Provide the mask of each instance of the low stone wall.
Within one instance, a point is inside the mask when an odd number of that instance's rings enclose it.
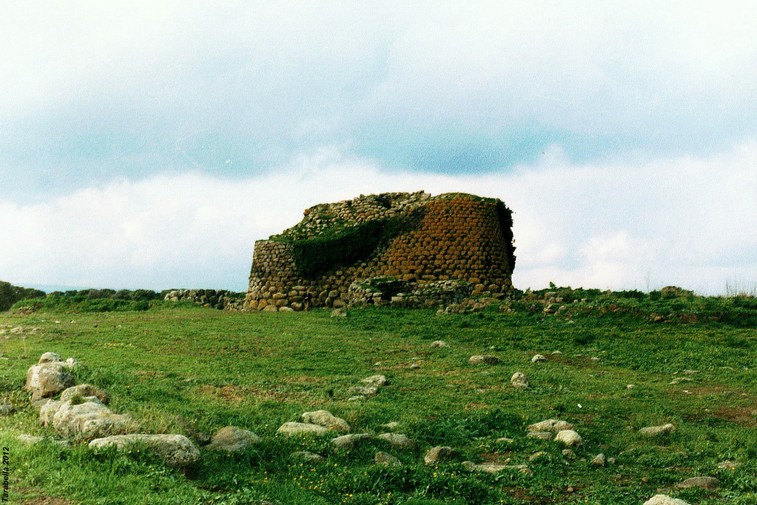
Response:
[[[224,290],[202,289],[176,289],[166,293],[164,300],[177,302],[184,301],[195,303],[209,308],[213,308],[221,310],[244,310],[244,298],[242,294]]]
[[[245,306],[250,309],[274,311],[283,309],[301,310],[308,306],[342,307],[349,304],[358,305],[381,297],[358,295],[352,286],[371,279],[388,277],[408,283],[408,288],[401,292],[408,304],[425,306],[444,305],[449,297],[459,303],[460,286],[464,286],[468,296],[506,297],[512,294],[511,272],[514,264],[510,212],[501,201],[462,194],[451,194],[434,197],[422,192],[407,194],[397,193],[373,195],[331,205],[319,205],[307,210],[302,223],[269,240],[262,240],[255,243],[250,281]],[[294,241],[318,236],[335,223],[363,223],[387,218],[404,219],[404,230],[386,243],[382,243],[367,257],[348,265],[341,265],[313,278],[306,278],[299,274],[294,252]],[[454,296],[448,296],[445,285],[448,280],[457,282]]]

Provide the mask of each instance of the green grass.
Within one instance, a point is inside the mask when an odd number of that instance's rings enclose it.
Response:
[[[235,313],[153,302],[148,310],[92,312],[56,307],[27,314],[0,313],[0,397],[17,405],[18,413],[0,419],[0,443],[10,449],[10,488],[12,500],[41,495],[83,504],[254,504],[266,499],[282,504],[531,504],[535,503],[640,504],[660,490],[699,505],[756,503],[757,491],[757,387],[754,371],[757,340],[754,325],[746,324],[756,308],[747,300],[653,300],[632,296],[603,301],[599,293],[589,293],[593,299],[552,316],[529,307],[528,296],[516,303],[516,311],[437,316],[433,311],[389,309],[351,311],[347,318],[330,318],[327,311],[304,313]],[[53,435],[39,424],[22,388],[27,368],[46,350],[79,360],[78,382],[89,382],[111,393],[113,412],[131,414],[147,433],[180,433],[198,439],[230,424],[252,430],[264,439],[256,448],[231,457],[203,451],[201,463],[186,473],[171,470],[146,451],[92,453],[85,445],[63,448],[49,442],[28,448],[15,441],[18,434]],[[397,451],[374,439],[349,451],[331,449],[328,438],[285,439],[275,433],[281,423],[298,420],[300,413],[322,408],[348,420],[354,432],[382,433],[381,425],[394,420],[419,446],[414,450]],[[526,425],[551,417],[569,420],[585,440],[575,460],[565,460],[557,443],[526,438]],[[379,372],[392,381],[377,396],[362,402],[348,402],[350,387]],[[527,464],[532,472],[507,471],[494,475],[470,473],[460,464],[466,460]],[[455,460],[432,468],[423,465],[423,453],[433,445],[451,445],[459,454]],[[722,486],[716,491],[675,489],[675,483],[698,474],[719,477]],[[638,428],[672,422],[678,429],[662,439],[641,439]],[[373,456],[379,449],[397,456],[404,464],[394,469],[375,466]],[[288,457],[300,449],[325,455],[323,464],[301,464]],[[503,362],[493,366],[468,366],[467,357],[484,353],[497,355]],[[532,388],[522,391],[510,387],[509,378],[516,371],[527,373]],[[600,451],[618,462],[596,469],[589,462]],[[717,464],[727,458],[741,463],[736,470],[721,470]],[[648,315],[659,310],[667,322],[653,323]],[[530,363],[534,353],[546,354],[548,362]],[[430,342],[442,339],[450,347],[431,349]],[[547,455],[531,463],[528,457],[539,450]],[[497,441],[501,437],[513,438],[512,445]]]

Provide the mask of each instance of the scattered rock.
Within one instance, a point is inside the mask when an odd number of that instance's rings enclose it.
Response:
[[[634,388],[636,386],[633,384],[628,384],[627,386],[626,384],[626,389],[628,389],[629,390]]]
[[[645,505],[689,505],[689,503],[682,500],[673,498],[669,496],[661,494],[657,494],[642,504]]]
[[[299,435],[304,435],[313,434],[318,435],[326,433],[330,431],[327,427],[309,423],[289,422],[285,422],[276,432],[286,436]]]
[[[529,457],[529,461],[533,462],[545,456],[546,454],[547,453],[543,451],[539,451],[535,453],[534,453]]]
[[[532,431],[527,433],[527,438],[534,438],[542,440],[552,440],[554,435],[552,432],[546,431]]]
[[[75,383],[74,377],[71,373],[68,365],[60,360],[60,357],[54,353],[46,353],[41,356],[38,364],[32,366],[28,369],[25,387],[26,390],[32,392],[32,401],[54,396],[69,387],[73,386]]]
[[[607,460],[604,454],[603,453],[599,453],[592,459],[591,464],[595,466],[605,466],[607,462]]]
[[[732,471],[736,469],[740,466],[740,463],[736,461],[730,460],[727,460],[723,461],[718,464],[718,468]]]
[[[540,354],[536,354],[531,358],[531,362],[533,363],[547,361],[547,359],[544,355]]]
[[[338,317],[346,317],[347,315],[347,311],[343,308],[336,308],[338,309],[334,309],[331,313],[331,318]]]
[[[377,465],[388,466],[401,466],[400,460],[394,456],[384,452],[377,452],[375,455],[374,460]]]
[[[486,463],[476,464],[470,461],[466,461],[461,464],[467,469],[472,472],[493,473],[498,473],[504,470],[518,470],[524,473],[529,471],[527,465],[508,465],[496,463]]]
[[[77,437],[86,440],[128,433],[131,421],[128,416],[115,414],[98,400],[95,396],[83,398],[77,397],[66,401],[48,402],[43,423],[48,424],[52,412],[52,426],[59,434],[65,438]]]
[[[185,468],[197,462],[200,457],[200,452],[197,448],[189,439],[182,435],[172,434],[161,434],[157,435],[147,434],[131,434],[129,435],[118,435],[92,440],[89,444],[90,449],[96,449],[112,447],[118,450],[124,450],[135,444],[144,444],[161,457],[167,465],[177,468]]]
[[[424,457],[424,463],[427,465],[431,465],[439,463],[450,459],[455,456],[456,452],[450,447],[446,446],[437,446],[432,448],[428,451]]]
[[[416,443],[404,434],[386,433],[378,435],[378,436],[375,438],[387,441],[391,446],[397,449],[411,449],[415,447]]]
[[[670,433],[676,429],[673,424],[668,423],[664,425],[658,426],[652,426],[641,428],[638,433],[646,437],[654,437]]]
[[[298,461],[307,462],[319,462],[324,460],[323,456],[307,451],[298,451],[291,454],[291,458]]]
[[[576,456],[575,452],[570,449],[566,449],[568,448],[562,450],[562,454],[566,459],[573,460],[577,457]]]
[[[22,434],[17,436],[17,440],[22,443],[26,445],[34,445],[40,443],[46,439],[41,436],[37,436]]]
[[[357,443],[370,439],[372,435],[365,433],[360,434],[349,434],[340,436],[335,438],[331,440],[332,445],[337,448],[344,449],[350,449],[354,447]]]
[[[526,375],[520,372],[515,372],[511,378],[511,385],[516,388],[523,389],[529,388],[529,384]]]
[[[349,393],[356,396],[360,396],[365,398],[369,397],[374,396],[378,393],[378,387],[374,386],[357,386],[349,388]]]
[[[63,401],[69,401],[76,397],[96,397],[102,404],[107,405],[110,401],[110,396],[105,392],[87,383],[74,386],[68,388],[61,393],[60,400]]]
[[[394,430],[399,427],[399,422],[393,421],[380,426],[388,430]]]
[[[324,410],[320,410],[316,411],[303,413],[300,420],[304,423],[314,424],[322,426],[335,431],[350,432],[350,425],[343,419],[335,416],[328,411]]]
[[[384,375],[374,375],[363,379],[360,381],[370,387],[374,387],[379,388],[389,384],[389,382]]]
[[[548,419],[529,425],[527,428],[528,431],[533,432],[558,432],[564,430],[570,430],[574,427],[568,422],[556,419]]]
[[[582,438],[576,431],[572,430],[562,430],[557,433],[554,440],[563,444],[567,446],[576,446],[582,444]]]
[[[250,446],[260,442],[260,437],[251,431],[233,426],[227,426],[217,431],[213,436],[210,442],[206,447],[209,450],[232,452],[239,452],[244,450]]]
[[[514,439],[507,437],[501,437],[497,439],[496,438],[495,442],[500,443],[508,444],[512,444],[516,441]]]
[[[713,490],[719,488],[720,482],[717,478],[706,476],[700,476],[698,477],[694,477],[687,479],[680,483],[675,486],[678,488],[697,488],[708,489]]]
[[[40,357],[37,364],[41,364],[55,362],[61,362],[62,358],[57,353],[51,352],[44,352]],[[13,333],[13,331],[10,332]]]
[[[9,404],[0,404],[0,416],[8,416],[14,413],[15,412],[15,408],[13,405]]]
[[[431,343],[430,347],[435,348],[441,348],[448,347],[448,345],[445,341],[439,340]]]
[[[492,355],[474,355],[469,357],[468,363],[472,365],[486,364],[493,365],[499,364],[501,360],[497,357]]]
[[[21,443],[25,445],[35,445],[40,443],[49,442],[57,445],[62,447],[66,447],[70,446],[69,441],[65,440],[51,439],[53,438],[46,437],[29,435],[25,434],[17,435],[17,440]]]

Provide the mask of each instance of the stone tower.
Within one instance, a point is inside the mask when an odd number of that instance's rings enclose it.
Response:
[[[279,234],[255,243],[246,307],[255,310],[301,310],[309,306],[339,307],[344,305],[393,303],[412,306],[438,306],[473,296],[506,297],[512,293],[511,277],[515,262],[512,229],[512,213],[501,200],[458,193],[444,194],[433,197],[425,192],[370,195],[330,204],[319,204],[304,211],[304,218],[299,224]]]

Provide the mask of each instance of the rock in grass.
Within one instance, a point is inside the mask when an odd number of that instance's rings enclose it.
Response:
[[[289,422],[285,422],[276,432],[286,436],[314,434],[318,435],[326,433],[330,431],[327,427],[309,423]]]
[[[554,440],[561,443],[566,446],[576,446],[582,444],[582,438],[576,431],[572,430],[562,430],[557,433]]]
[[[45,425],[51,424],[58,433],[65,438],[77,437],[86,440],[127,433],[132,422],[128,416],[115,414],[103,404],[95,396],[87,397],[73,396],[69,400],[48,402],[41,410],[40,418]]]
[[[315,411],[302,413],[301,422],[319,425],[335,431],[350,432],[350,425],[343,419],[335,416],[328,411],[324,410],[319,410]]]
[[[372,435],[365,433],[360,434],[349,434],[340,436],[335,438],[331,440],[332,445],[337,448],[344,449],[350,449],[354,447],[357,443],[370,439]]]
[[[520,372],[515,372],[512,376],[510,381],[512,386],[516,388],[523,389],[529,388],[529,384],[526,375]]]
[[[200,452],[197,448],[189,439],[182,435],[172,434],[161,434],[157,435],[147,434],[131,434],[129,435],[117,435],[93,440],[88,444],[91,449],[98,449],[112,447],[118,450],[127,450],[135,444],[143,444],[152,450],[163,459],[166,464],[175,468],[182,468],[190,466],[198,461],[200,457]]]
[[[529,425],[526,429],[530,432],[558,432],[564,430],[570,430],[574,427],[568,422],[556,419],[548,419]]]
[[[60,400],[63,401],[68,401],[77,396],[82,397],[95,397],[103,404],[107,405],[110,401],[110,397],[107,393],[92,385],[85,383],[68,388],[61,393]]]
[[[645,505],[689,505],[689,503],[682,500],[673,498],[667,495],[657,494],[642,504]]]
[[[401,466],[401,463],[399,459],[387,453],[379,451],[374,455],[374,460],[377,465],[386,466]]]
[[[468,363],[472,365],[486,364],[490,365],[494,365],[499,364],[501,360],[497,357],[492,355],[474,355],[469,357]]]
[[[490,474],[498,473],[505,470],[517,470],[524,473],[529,471],[527,465],[508,465],[496,463],[486,463],[476,464],[470,461],[466,461],[461,464],[470,472],[492,473]]]
[[[406,449],[411,449],[415,447],[415,442],[405,435],[403,434],[388,433],[384,433],[377,436],[376,438],[387,441],[393,448],[405,450]]]
[[[725,460],[719,463],[718,464],[718,468],[726,470],[730,470],[732,471],[737,469],[740,465],[740,463],[736,461],[730,460]]]
[[[591,464],[595,466],[600,466],[602,467],[606,465],[607,461],[606,457],[605,457],[604,453],[599,453],[592,459]]]
[[[545,431],[531,431],[526,434],[527,438],[533,438],[543,440],[552,440],[554,435],[553,432]]]
[[[453,458],[456,453],[451,447],[445,446],[437,446],[432,448],[428,451],[424,457],[424,463],[427,465],[431,465],[439,463]]]
[[[5,404],[0,404],[0,416],[8,416],[14,413],[15,409],[13,405],[3,403]]]
[[[430,346],[432,348],[441,348],[448,347],[448,345],[445,341],[439,340],[432,342]]]
[[[378,387],[374,386],[366,385],[368,386],[356,386],[349,389],[349,394],[365,398],[374,396],[378,394]]]
[[[379,388],[389,384],[389,382],[386,377],[387,376],[381,375],[374,375],[363,379],[360,381],[370,387],[374,387]]]
[[[706,476],[700,476],[698,477],[694,477],[687,479],[676,485],[676,487],[683,489],[688,488],[697,488],[708,489],[713,490],[719,488],[720,482],[717,478]]]
[[[291,454],[291,458],[297,461],[306,462],[319,462],[324,460],[323,456],[307,451],[298,451]]]
[[[260,442],[260,437],[251,431],[233,426],[227,426],[219,430],[214,434],[206,448],[213,451],[238,452],[242,451]]]
[[[39,363],[30,367],[27,372],[25,390],[32,392],[32,402],[45,398],[49,398],[74,385],[76,381],[70,371],[70,367],[66,363],[61,361],[59,356],[54,353],[46,353],[42,355]]]
[[[664,425],[658,426],[652,426],[641,428],[638,433],[646,437],[656,437],[661,435],[668,434],[675,430],[674,424],[669,423]]]
[[[533,363],[547,361],[547,359],[544,355],[540,354],[536,354],[531,358],[531,362]]]

